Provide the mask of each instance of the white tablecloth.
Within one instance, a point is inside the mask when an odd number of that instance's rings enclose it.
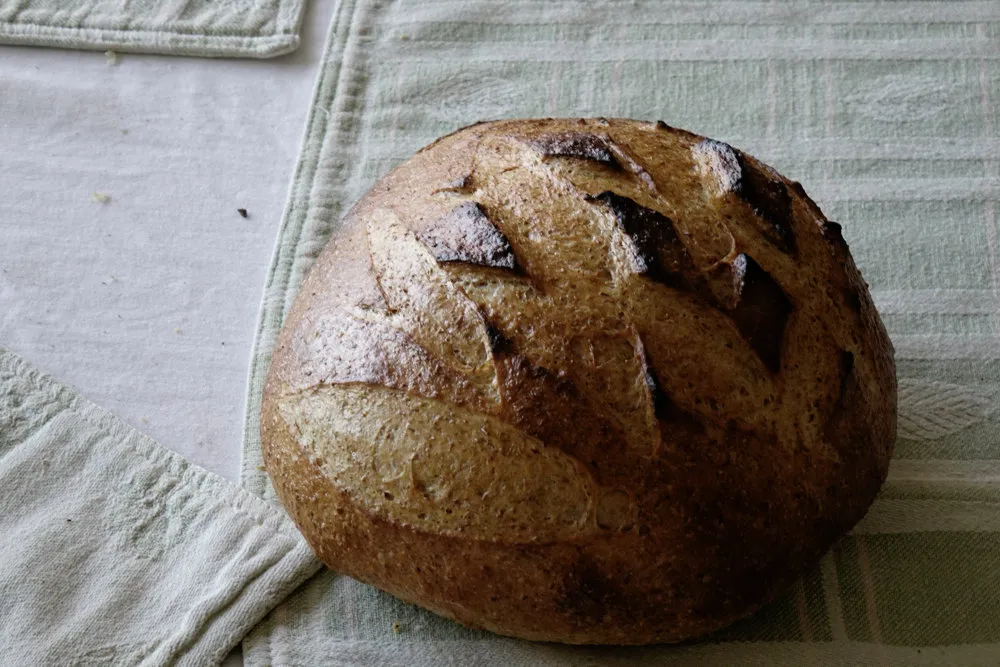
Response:
[[[307,8],[300,51],[268,62],[122,55],[114,65],[101,53],[0,46],[0,345],[4,345],[183,456],[230,479],[237,480],[248,361],[264,279],[298,150],[318,61],[335,0],[313,0]],[[108,202],[95,201],[94,193],[110,196]]]

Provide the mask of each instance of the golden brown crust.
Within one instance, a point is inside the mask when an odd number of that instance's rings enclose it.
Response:
[[[307,278],[280,335],[265,390],[261,420],[265,462],[280,498],[319,555],[332,567],[461,622],[518,637],[579,643],[643,643],[686,640],[728,624],[773,598],[862,517],[884,479],[895,435],[895,374],[891,345],[836,224],[828,221],[798,185],[730,146],[660,124],[621,120],[545,120],[484,122],[443,137],[384,178],[351,211]]]

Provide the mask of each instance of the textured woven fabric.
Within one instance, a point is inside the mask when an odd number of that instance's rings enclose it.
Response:
[[[257,421],[262,383],[277,331],[305,273],[346,210],[380,176],[433,138],[474,121],[499,117],[610,116],[657,119],[732,143],[803,183],[831,219],[839,221],[894,341],[900,381],[899,439],[888,483],[868,517],[785,596],[751,618],[694,646],[636,649],[576,648],[518,642],[462,628],[342,576],[326,571],[273,612],[244,643],[247,664],[457,664],[813,664],[997,664],[1000,653],[1000,282],[997,211],[1000,194],[1000,140],[997,135],[1000,76],[1000,4],[995,2],[873,1],[820,2],[587,2],[567,0],[341,0],[331,33],[266,290],[251,371],[242,477],[248,489],[274,500],[260,463]]]
[[[0,665],[207,665],[219,663],[253,625],[320,566],[288,518],[239,487],[194,466],[38,372],[0,346],[0,600]]]
[[[305,0],[144,0],[76,0],[69,2],[58,0],[0,0],[0,43],[195,56],[268,58],[294,51],[300,45],[298,32]]]

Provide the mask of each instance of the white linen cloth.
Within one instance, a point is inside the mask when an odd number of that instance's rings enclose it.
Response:
[[[247,369],[263,284],[298,151],[323,42],[335,0],[308,2],[301,49],[287,56],[265,61],[183,58],[124,54],[111,66],[103,54],[45,48],[0,46],[0,343],[189,461],[231,480],[238,479]],[[110,196],[106,204],[91,200],[94,192]]]
[[[121,54],[113,65],[103,54],[19,46],[0,46],[0,343],[187,460],[235,482],[238,476],[247,367],[263,283],[297,155],[320,54],[335,0],[314,0],[306,5],[301,47],[293,54],[265,61],[184,58]],[[0,640],[0,664],[29,665],[29,661]],[[111,613],[111,621],[125,622],[125,609]],[[91,200],[94,192],[109,195],[107,203]],[[239,664],[238,650],[226,664]],[[236,208],[247,208],[248,218],[241,218]]]

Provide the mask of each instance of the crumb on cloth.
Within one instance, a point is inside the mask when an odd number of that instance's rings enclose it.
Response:
[[[90,197],[92,201],[98,203],[103,204],[108,204],[111,200],[111,196],[105,193],[99,192],[93,192]]]

